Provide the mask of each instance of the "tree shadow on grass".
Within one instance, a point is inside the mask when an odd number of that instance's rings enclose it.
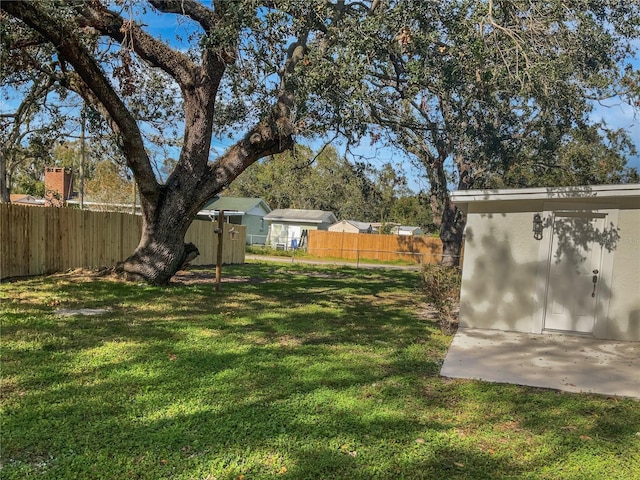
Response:
[[[241,455],[246,449],[259,451],[277,439],[288,444],[284,449],[289,458],[306,457],[305,445],[334,444],[342,438],[383,437],[392,432],[410,432],[418,428],[411,419],[398,415],[370,417],[342,394],[384,380],[384,373],[361,363],[312,369],[327,354],[323,346],[284,355],[277,350],[253,348],[239,355],[196,352],[190,359],[184,351],[174,360],[166,359],[163,365],[154,349],[144,348],[133,359],[86,369],[78,374],[66,374],[61,378],[48,376],[51,383],[26,394],[21,402],[9,408],[4,427],[5,431],[23,431],[22,439],[9,436],[5,452],[8,456],[65,457],[68,450],[87,456],[85,468],[106,461],[101,455],[123,459],[143,455],[156,460],[178,456],[188,448],[192,455],[218,456],[218,452],[229,451]],[[327,455],[314,448],[314,457],[324,457],[334,474],[350,467],[350,459],[335,445]],[[295,460],[294,464],[310,474],[321,466]],[[53,465],[50,478],[63,478]],[[445,429],[438,422],[430,422],[429,429]],[[146,370],[143,376],[137,371],[142,365]],[[346,462],[341,468],[336,458]],[[143,468],[151,467],[145,459]]]
[[[42,478],[239,478],[273,478],[282,473],[288,478],[481,478],[516,477],[589,449],[577,424],[548,436],[549,429],[605,412],[584,435],[609,439],[623,456],[633,451],[633,440],[624,443],[640,420],[628,403],[605,410],[597,397],[565,396],[518,387],[448,380],[436,378],[445,347],[436,326],[419,320],[411,311],[410,301],[393,302],[389,291],[412,296],[411,276],[322,271],[324,276],[305,276],[305,271],[260,269],[236,269],[245,276],[266,278],[265,284],[240,283],[236,292],[217,296],[210,286],[182,286],[143,292],[130,285],[117,286],[120,307],[104,317],[55,318],[34,308],[27,319],[4,334],[5,375],[15,388],[5,396],[3,423],[3,474],[12,479],[36,474]],[[522,460],[481,445],[482,440],[455,434],[459,428],[502,430],[511,424],[527,433],[501,432],[554,442],[554,450],[544,452],[528,445],[529,460]],[[90,285],[58,285],[59,293],[71,304],[86,295],[113,295],[108,284],[93,290]],[[31,347],[20,342],[32,335]]]

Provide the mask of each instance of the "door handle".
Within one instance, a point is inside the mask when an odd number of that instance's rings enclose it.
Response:
[[[598,279],[598,275],[599,271],[596,269],[594,269],[593,272],[594,274],[592,278],[593,286],[593,291],[591,296],[594,297],[595,297],[596,292],[596,288]]]

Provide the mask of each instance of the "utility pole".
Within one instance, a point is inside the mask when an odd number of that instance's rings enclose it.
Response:
[[[79,188],[80,192],[80,209],[83,210],[84,208],[84,178],[85,156],[85,107],[84,103],[81,112],[81,158],[79,172],[79,176],[80,184]]]

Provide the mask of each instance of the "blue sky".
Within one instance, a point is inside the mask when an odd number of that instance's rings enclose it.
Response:
[[[595,105],[591,117],[595,121],[605,121],[610,127],[621,128],[627,131],[639,151],[639,154],[629,159],[628,165],[636,168],[640,171],[640,110],[634,108],[627,104],[623,103],[616,99],[612,99],[607,102]],[[636,61],[636,65],[640,62]]]

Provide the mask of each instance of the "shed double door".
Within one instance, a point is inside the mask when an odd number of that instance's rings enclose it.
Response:
[[[544,330],[589,334],[593,333],[598,310],[599,294],[602,283],[603,238],[606,230],[606,215],[593,212],[563,212],[554,214],[550,257],[549,257]]]

